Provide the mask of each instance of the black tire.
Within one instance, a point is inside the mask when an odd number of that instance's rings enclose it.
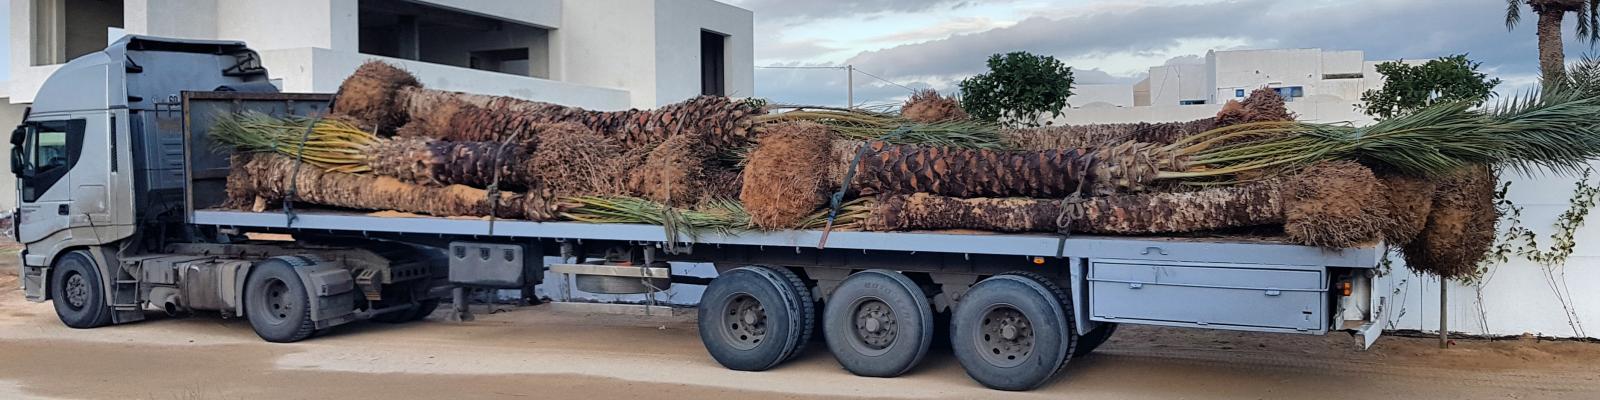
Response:
[[[309,297],[304,286],[295,270],[296,266],[310,264],[296,257],[279,257],[258,262],[252,268],[245,284],[244,299],[247,317],[257,335],[268,342],[283,343],[295,342],[308,338],[315,332]]]
[[[80,250],[66,253],[56,260],[52,269],[49,289],[55,310],[59,318],[66,326],[77,329],[86,329],[104,326],[112,322],[112,311],[107,301],[99,270],[88,253]]]
[[[420,321],[431,315],[441,304],[441,302],[438,298],[420,301],[418,308],[414,310],[415,314],[410,316],[410,321]]]
[[[1068,329],[1071,333],[1068,343],[1070,355],[1075,356],[1079,354],[1079,346],[1083,345],[1082,334],[1077,329],[1075,309],[1069,291],[1042,274],[1029,271],[1011,271],[1001,275],[1011,275],[1024,277],[1032,280],[1048,289],[1059,301],[1069,324]],[[1060,368],[1065,368],[1067,362],[1063,362]],[[1071,357],[1067,357],[1066,361],[1070,361]]]
[[[973,286],[956,305],[950,326],[953,353],[969,376],[986,387],[1002,390],[1030,390],[1047,382],[1066,364],[1077,338],[1072,326],[1069,311],[1058,296],[1059,286],[1021,274],[1003,274],[986,279]]]
[[[910,371],[925,357],[933,340],[934,325],[932,311],[925,292],[915,283],[899,272],[883,270],[867,270],[852,275],[843,281],[827,302],[823,322],[824,332],[828,346],[836,358],[845,369],[857,375],[875,377],[895,377]]]
[[[1073,352],[1073,358],[1082,357],[1091,353],[1097,348],[1108,340],[1114,333],[1117,328],[1117,323],[1103,323],[1098,327],[1080,336],[1077,344]]]
[[[395,324],[413,321],[419,313],[417,308],[413,307],[405,309],[376,315],[371,317],[370,321],[389,324]]]
[[[801,277],[790,269],[779,267],[770,267],[789,283],[799,298],[800,308],[799,316],[801,320],[801,327],[799,340],[795,348],[791,350],[787,360],[792,360],[802,355],[813,340],[817,322],[816,298],[812,294],[811,289]]]
[[[806,324],[804,315],[810,308],[810,295],[796,289],[793,283],[779,270],[765,267],[741,267],[724,272],[711,282],[702,296],[698,316],[699,334],[703,344],[715,361],[729,369],[745,371],[761,371],[770,369],[791,358],[800,347]]]

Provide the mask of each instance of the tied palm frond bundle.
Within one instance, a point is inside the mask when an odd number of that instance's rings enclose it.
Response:
[[[528,155],[532,141],[513,143],[483,142],[456,142],[419,138],[383,138],[357,128],[351,123],[337,118],[311,119],[300,117],[274,117],[257,111],[219,116],[210,133],[217,143],[247,152],[274,152],[326,171],[350,173],[371,173],[396,178],[406,182],[440,186],[455,184],[484,187],[497,181],[509,188],[531,188],[538,182]]]
[[[253,111],[244,113],[221,115],[210,131],[210,137],[219,144],[253,152],[275,152],[301,159],[324,170],[355,173],[370,172],[368,150],[380,140],[375,135],[361,130],[349,122],[338,119],[316,119],[294,116],[280,118]]]
[[[737,201],[722,199],[713,199],[693,208],[676,208],[645,199],[629,197],[578,196],[560,199],[564,209],[560,215],[566,219],[579,222],[594,223],[660,225],[664,228],[668,243],[684,243],[696,241],[703,232],[710,232],[729,236],[750,228],[749,216]]]
[[[776,113],[755,117],[756,123],[797,122],[803,121],[818,123],[828,127],[842,139],[859,140],[881,140],[897,144],[914,144],[930,146],[982,149],[997,149],[1003,147],[998,126],[971,120],[954,120],[938,122],[917,122],[895,115],[861,110],[805,106],[776,106],[780,108],[792,108],[791,111]]]

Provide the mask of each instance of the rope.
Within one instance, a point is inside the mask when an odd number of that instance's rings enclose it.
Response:
[[[1086,217],[1086,209],[1084,205],[1088,200],[1084,193],[1092,166],[1097,162],[1094,153],[1087,153],[1074,174],[1077,184],[1073,192],[1063,198],[1059,203],[1060,211],[1056,220],[1057,233],[1062,236],[1063,246],[1065,238],[1071,235],[1073,221]]]
[[[499,187],[503,157],[506,146],[514,142],[521,137],[522,131],[518,130],[513,132],[502,140],[500,144],[495,148],[494,161],[491,166],[492,170],[492,178],[491,182],[486,189],[486,195],[491,206],[488,223],[488,235],[494,235],[494,230],[497,219],[500,202],[500,192]],[[504,129],[499,133],[504,134]]]
[[[817,249],[824,249],[832,228],[842,207],[844,199],[857,172],[860,161],[867,153],[869,147],[873,141],[885,141],[896,139],[912,130],[911,125],[901,125],[894,130],[865,143],[857,152],[850,163],[840,185],[840,189],[830,196],[830,208]]]
[[[303,131],[297,147],[294,167],[288,179],[290,179],[290,184],[284,200],[283,206],[286,217],[286,224],[285,228],[291,228],[299,216],[293,211],[293,203],[297,195],[298,181],[298,175],[304,160],[304,152],[309,136],[314,130],[315,125],[320,119],[320,115],[313,114],[308,120],[307,126]]]

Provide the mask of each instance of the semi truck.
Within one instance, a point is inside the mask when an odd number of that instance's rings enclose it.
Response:
[[[451,318],[470,318],[465,297],[472,288],[532,290],[550,269],[572,273],[578,289],[602,293],[643,293],[674,285],[705,285],[697,313],[699,335],[712,360],[733,370],[764,371],[796,357],[809,345],[825,343],[844,369],[862,376],[893,377],[917,367],[937,335],[948,335],[950,348],[970,378],[993,389],[1024,390],[1041,385],[1107,340],[1121,323],[1292,334],[1354,333],[1368,347],[1382,330],[1384,298],[1371,288],[1383,251],[1380,243],[1336,250],[1287,244],[1267,236],[1129,237],[969,232],[744,231],[680,237],[652,225],[447,218],[334,209],[285,201],[280,210],[252,211],[225,202],[230,152],[207,137],[218,117],[245,111],[311,117],[327,115],[333,94],[278,92],[257,54],[242,42],[126,36],[104,50],[65,63],[45,81],[21,124],[12,133],[11,171],[19,178],[15,236],[23,243],[21,281],[27,300],[52,303],[62,323],[76,329],[139,322],[151,311],[185,316],[198,311],[245,319],[266,342],[292,342],[357,321],[401,322],[424,318],[445,302]],[[672,262],[709,263],[718,272],[713,279],[673,275]]]

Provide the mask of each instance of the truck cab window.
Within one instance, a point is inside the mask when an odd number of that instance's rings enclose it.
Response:
[[[21,196],[23,201],[35,201],[46,191],[60,181],[77,161],[81,149],[86,121],[81,119],[74,120],[46,121],[31,123],[24,147],[26,164],[21,175]]]

